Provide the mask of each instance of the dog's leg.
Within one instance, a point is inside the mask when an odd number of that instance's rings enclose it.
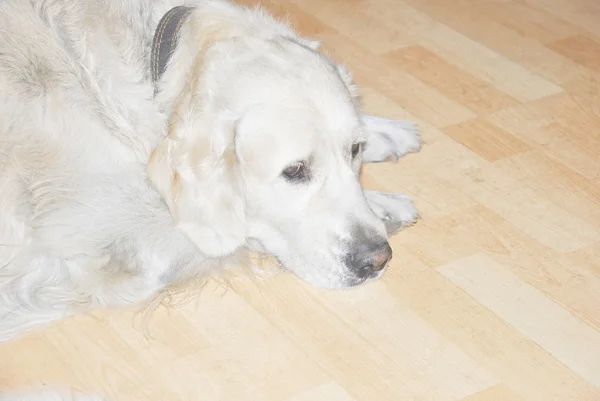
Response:
[[[367,136],[363,154],[363,163],[373,163],[389,161],[395,161],[400,157],[408,153],[417,152],[421,149],[422,143],[418,128],[414,122],[403,120],[398,120],[364,114],[362,118]],[[397,193],[387,193],[365,190],[365,195],[372,210],[384,223],[389,235],[407,226],[414,224],[418,217],[418,213],[411,199],[405,195]]]
[[[395,161],[400,157],[408,153],[417,152],[421,149],[422,142],[417,125],[413,122],[405,120],[399,120],[363,114],[362,118],[367,136],[363,154],[363,163],[370,163],[390,161]]]
[[[411,199],[405,195],[397,193],[386,193],[375,191],[365,190],[364,193],[371,208],[376,215],[382,220],[385,225],[388,235],[393,233],[403,228],[414,224],[418,218],[418,213]]]

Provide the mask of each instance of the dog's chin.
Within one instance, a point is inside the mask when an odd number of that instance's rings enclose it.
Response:
[[[350,288],[356,287],[374,281],[378,280],[384,275],[385,269],[366,277],[362,277],[355,276],[347,279],[339,289]]]
[[[349,289],[377,280],[382,277],[386,269],[380,271],[362,278],[349,270],[344,268],[337,272],[319,269],[311,270],[302,268],[305,266],[295,266],[291,262],[293,258],[286,259],[285,257],[280,257],[271,253],[257,240],[248,241],[249,250],[262,253],[274,258],[280,267],[290,272],[303,281],[313,287],[322,289],[335,290],[340,290]]]
[[[301,274],[295,273],[298,277],[308,284],[316,288],[331,290],[340,290],[351,289],[379,279],[383,276],[385,269],[370,276],[360,277],[351,272],[345,272],[342,274],[337,275],[317,274]]]

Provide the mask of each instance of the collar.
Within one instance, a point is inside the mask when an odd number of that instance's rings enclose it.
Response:
[[[176,47],[177,43],[178,34],[183,24],[194,7],[178,6],[169,10],[161,19],[155,31],[152,47],[151,58],[151,67],[152,79],[155,85],[157,84],[165,70],[168,63]]]

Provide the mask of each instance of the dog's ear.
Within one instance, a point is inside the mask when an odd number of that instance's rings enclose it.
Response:
[[[349,92],[355,103],[359,101],[360,95],[359,89],[353,80],[353,76],[349,69],[345,65],[341,64],[336,64],[337,69],[338,73],[348,89]]]
[[[232,253],[245,243],[245,222],[244,213],[245,203],[235,150],[236,123],[232,120],[208,124],[204,121],[205,117],[194,102],[192,95],[184,95],[172,115],[167,138],[152,153],[147,168],[147,174],[151,183],[164,199],[177,225],[204,254],[210,257],[222,257]]]
[[[315,51],[318,51],[321,46],[321,42],[317,40],[305,38],[301,37],[302,38],[298,38],[299,42],[305,46]]]

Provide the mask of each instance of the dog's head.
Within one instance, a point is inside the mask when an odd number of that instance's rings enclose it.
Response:
[[[266,40],[246,38],[236,38],[222,41],[208,49],[189,76],[185,88],[172,108],[168,138],[154,151],[148,166],[149,177],[168,205],[175,221],[203,253],[212,257],[222,257],[244,247],[274,255],[285,267],[313,285],[331,288],[341,288],[359,284],[370,278],[379,276],[392,254],[383,224],[370,209],[358,179],[364,135],[349,74],[310,47],[291,39],[281,37]]]

